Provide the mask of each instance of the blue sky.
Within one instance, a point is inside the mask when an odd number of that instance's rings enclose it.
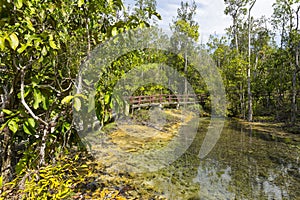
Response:
[[[231,17],[224,14],[225,5],[223,0],[195,0],[197,7],[197,14],[195,18],[199,25],[200,39],[205,43],[207,42],[210,34],[225,35],[225,28],[229,27],[232,23]],[[180,6],[180,0],[157,0],[157,10],[162,16],[162,20],[158,24],[166,33],[170,33],[169,25],[177,14],[177,10]],[[252,14],[255,18],[259,18],[264,15],[267,17],[271,17],[273,10],[272,5],[276,0],[258,0],[253,8]],[[125,5],[128,4],[134,5],[134,0],[125,0]],[[189,2],[191,0],[185,0]]]

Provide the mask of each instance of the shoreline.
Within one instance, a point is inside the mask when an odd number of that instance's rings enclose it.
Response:
[[[294,133],[290,131],[286,130],[285,125],[283,122],[249,122],[245,120],[237,118],[230,118],[230,120],[236,121],[239,125],[243,126],[245,129],[254,131],[254,133],[258,133],[266,135],[272,137],[268,139],[274,140],[278,140],[281,142],[294,144],[300,146],[300,134]]]

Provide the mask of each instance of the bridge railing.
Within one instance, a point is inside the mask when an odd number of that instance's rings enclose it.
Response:
[[[190,94],[183,95],[167,94],[158,94],[160,95],[141,96],[130,96],[125,98],[128,100],[129,100],[130,105],[152,104],[156,104],[161,103],[159,104],[166,103],[172,104],[179,103],[195,103],[204,102],[207,97],[207,95],[201,94],[202,95]]]

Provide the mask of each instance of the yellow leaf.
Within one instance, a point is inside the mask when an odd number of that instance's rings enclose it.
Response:
[[[51,48],[55,49],[59,49],[58,48],[53,40],[50,40],[49,43]]]
[[[28,44],[21,44],[21,46],[17,51],[20,55],[28,46]]]
[[[17,46],[18,48],[19,42],[17,35],[14,33],[12,33],[9,37],[10,40],[9,41],[10,45],[13,50],[16,50]]]
[[[70,103],[70,102],[73,98],[74,96],[71,95],[69,96],[64,97],[62,101],[61,102],[62,104],[66,104]]]
[[[80,7],[84,4],[84,0],[78,0],[77,5],[78,3],[78,7]]]
[[[43,46],[42,51],[43,52],[41,52],[43,56],[46,56],[47,55],[47,51],[45,46]]]
[[[74,104],[73,105],[76,111],[79,111],[81,108],[81,100],[78,98],[74,98]]]
[[[0,49],[3,51],[5,47],[5,38],[4,37],[0,37]]]
[[[20,9],[21,8],[23,4],[22,0],[17,0],[15,4],[18,9]]]
[[[111,32],[112,37],[113,36],[117,35],[118,31],[116,27],[113,27],[112,31]]]

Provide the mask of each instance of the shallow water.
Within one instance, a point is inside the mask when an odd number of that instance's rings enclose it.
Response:
[[[216,144],[207,156],[201,159],[199,157],[199,152],[205,136],[209,127],[210,119],[204,119],[202,118],[197,126],[198,130],[187,150],[172,163],[156,171],[144,172],[137,175],[137,182],[142,181],[145,186],[151,187],[168,199],[264,199],[272,200],[287,199],[300,199],[300,144],[295,143],[287,144],[280,139],[265,137],[266,133],[255,131],[255,127],[251,130],[245,128],[234,121],[228,120],[226,121],[220,137]],[[110,162],[109,156],[113,157],[116,155],[107,154],[106,161],[112,166],[130,159],[130,157],[123,157],[124,160],[115,159]],[[151,166],[156,159],[149,159],[150,165],[144,159],[140,162],[136,161],[130,164],[137,163],[135,167],[140,167]],[[132,138],[127,137],[123,138],[126,143],[130,143]],[[108,152],[111,151],[109,145],[107,147]],[[143,144],[139,149],[146,148]],[[194,124],[189,124],[190,128]]]

